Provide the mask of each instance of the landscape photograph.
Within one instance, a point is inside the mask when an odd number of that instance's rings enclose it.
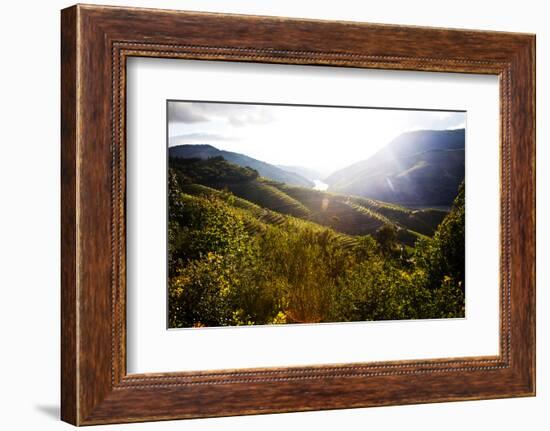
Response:
[[[191,328],[287,324],[309,324],[399,320],[465,318],[465,112],[385,107],[357,107],[171,100],[167,102],[168,328]]]

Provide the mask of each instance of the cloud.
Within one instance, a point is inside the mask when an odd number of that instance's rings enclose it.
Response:
[[[426,129],[441,130],[450,129],[465,128],[466,122],[466,112],[432,112],[428,116],[426,112],[417,112],[410,116],[410,120],[412,125],[408,130],[421,130]]]
[[[228,116],[228,121],[235,127],[241,127],[252,124],[264,124],[272,122],[274,118],[271,112],[263,107],[256,107],[257,109],[253,111],[248,112],[244,112],[234,113]]]
[[[254,124],[265,124],[274,121],[273,110],[263,105],[250,105],[234,103],[230,104],[210,102],[170,102],[168,109],[168,119],[169,123],[180,123],[189,124],[203,122],[214,122],[218,121],[226,122],[235,127],[241,127]]]
[[[440,119],[445,123],[447,129],[460,128],[465,128],[466,124],[466,113],[446,113],[448,114]]]
[[[208,117],[202,114],[198,110],[194,108],[193,104],[179,103],[170,102],[168,109],[168,119],[169,123],[196,123],[209,121]]]
[[[173,146],[187,144],[204,144],[210,142],[231,141],[235,139],[232,137],[219,134],[209,133],[199,133],[192,133],[174,136],[169,137],[169,146]]]

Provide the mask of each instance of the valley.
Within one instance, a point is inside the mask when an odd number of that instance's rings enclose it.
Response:
[[[399,137],[370,158],[321,178],[318,170],[297,166],[275,165],[238,153],[220,150],[210,145],[180,145],[169,149],[168,193],[169,327],[191,327],[441,318],[464,317],[464,130],[453,131],[418,131]]]

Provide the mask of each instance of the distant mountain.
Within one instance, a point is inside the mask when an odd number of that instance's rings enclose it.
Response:
[[[272,180],[294,185],[312,188],[314,186],[313,182],[296,173],[287,171],[276,166],[250,157],[239,153],[220,150],[210,145],[186,145],[173,146],[169,148],[169,156],[179,158],[195,158],[206,159],[220,156],[230,162],[242,167],[249,167],[256,170],[261,176]]]
[[[305,167],[301,166],[276,165],[280,168],[288,172],[295,173],[311,181],[323,179],[326,175],[319,171]]]
[[[323,181],[329,185],[329,191],[350,194],[410,206],[450,206],[457,194],[460,183],[464,180],[465,170],[465,129],[453,130],[426,130],[403,133],[371,157],[335,172]]]

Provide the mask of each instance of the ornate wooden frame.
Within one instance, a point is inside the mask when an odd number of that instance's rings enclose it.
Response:
[[[232,15],[79,5],[62,10],[61,44],[62,48],[62,221],[62,376],[61,419],[76,425],[373,406],[535,395],[535,35]],[[500,76],[501,136],[501,308],[500,355],[493,357],[472,357],[431,360],[279,368],[127,375],[125,362],[125,67],[127,57],[136,56],[273,63],[493,74]]]

